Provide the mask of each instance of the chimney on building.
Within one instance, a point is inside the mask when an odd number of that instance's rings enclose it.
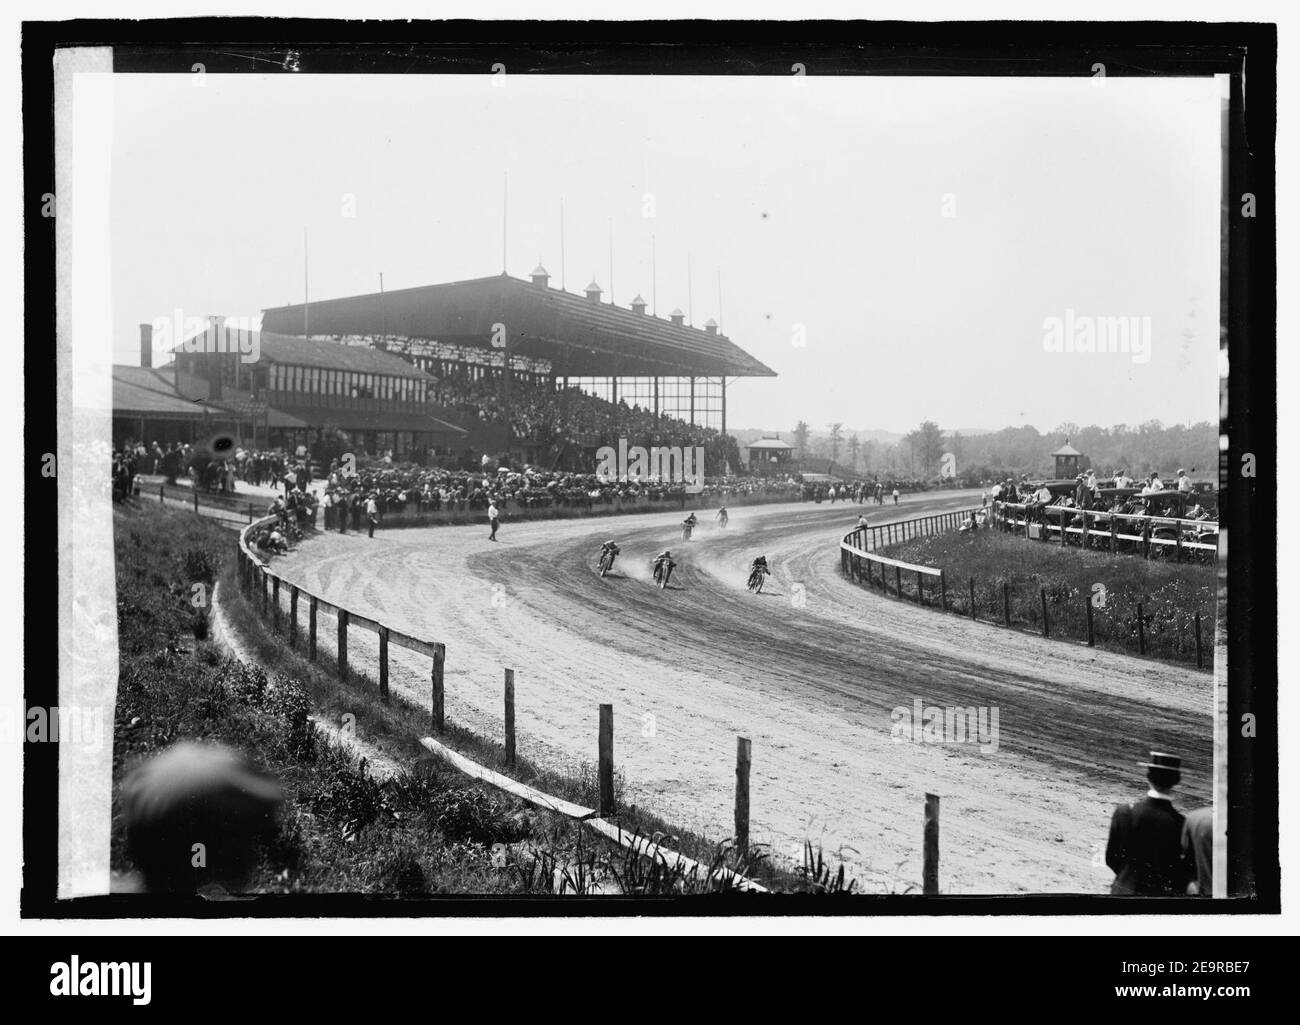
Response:
[[[153,334],[152,324],[143,323],[139,325],[140,337],[140,365],[144,368],[152,368],[152,362]]]
[[[543,287],[548,287],[549,273],[539,261],[538,265],[531,273],[531,279],[533,284]]]
[[[592,302],[599,303],[602,292],[601,288],[594,279],[585,288],[586,297]]]
[[[704,327],[706,332],[712,335],[716,335],[718,330],[718,324],[714,319],[711,318],[705,323]]]
[[[673,324],[677,326],[683,326],[685,314],[678,308],[674,308],[670,315],[670,319]]]
[[[633,312],[639,315],[643,315],[645,312],[647,304],[643,298],[639,294],[631,301],[631,308]]]

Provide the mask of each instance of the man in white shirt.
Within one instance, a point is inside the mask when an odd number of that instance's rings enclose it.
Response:
[[[1192,483],[1184,468],[1178,469],[1177,486],[1177,490],[1181,493],[1186,494],[1190,494],[1192,487]]]
[[[489,539],[492,541],[498,540],[496,536],[499,526],[499,511],[494,501],[490,501],[488,509],[488,515],[491,533]]]
[[[365,510],[368,522],[368,536],[373,539],[374,535],[374,529],[378,522],[378,508],[373,491],[368,497],[365,504]]]

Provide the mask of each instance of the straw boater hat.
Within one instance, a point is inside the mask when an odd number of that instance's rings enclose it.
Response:
[[[1161,769],[1177,772],[1181,772],[1181,757],[1170,754],[1152,751],[1150,755],[1151,761],[1137,763],[1138,767]]]

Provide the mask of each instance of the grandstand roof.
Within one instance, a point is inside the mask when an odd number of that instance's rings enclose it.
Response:
[[[345,344],[265,332],[260,333],[260,350],[262,358],[271,362],[371,374],[421,379],[430,377],[424,371],[396,355],[366,346]],[[316,309],[313,304],[311,314],[314,322]]]
[[[722,335],[675,324],[653,316],[502,274],[495,276],[310,303],[308,315],[313,336],[395,336],[490,348],[495,324],[505,324],[510,351],[551,362],[555,374],[571,376],[775,376],[775,372]],[[294,334],[304,322],[302,305],[264,309],[262,327],[276,338]]]

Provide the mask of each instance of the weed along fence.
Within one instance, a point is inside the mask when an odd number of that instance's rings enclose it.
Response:
[[[1145,559],[1164,557],[1179,562],[1194,558],[1199,554],[1204,558],[1217,559],[1219,544],[1198,539],[1218,533],[1218,522],[1136,514],[1126,514],[1051,505],[1043,506],[996,502],[992,505],[990,520],[992,526],[1004,532],[1022,534],[1026,539],[1119,552],[1141,554]]]
[[[1196,668],[1205,668],[1207,644],[1213,645],[1213,616],[1203,617],[1211,624],[1208,636],[1203,634],[1201,611],[1178,612],[1179,632],[1173,651],[1164,650],[1166,635],[1156,645],[1151,604],[1137,601],[1132,608],[1117,609],[1114,604],[1097,604],[1095,591],[1037,585],[1028,596],[1023,585],[1015,587],[1006,578],[977,582],[976,578],[951,579],[943,569],[915,564],[880,554],[875,547],[918,539],[956,529],[971,516],[968,511],[873,527],[859,527],[844,535],[840,543],[841,573],[856,583],[892,597],[951,614],[1017,629],[1029,628],[1049,638],[1080,641],[1095,648],[1099,637],[1110,646],[1139,654],[1188,657],[1194,649]],[[1169,630],[1167,613],[1157,629]]]
[[[705,881],[722,889],[768,892],[743,871],[757,863],[750,838],[752,744],[747,737],[736,737],[734,832],[729,849],[739,857],[735,868],[725,863],[724,846],[709,865],[663,847],[657,839],[619,825],[615,784],[614,705],[599,704],[596,744],[597,808],[587,808],[542,792],[507,775],[465,757],[437,737],[446,734],[445,697],[446,646],[441,642],[418,638],[334,604],[282,578],[249,546],[248,536],[277,522],[274,516],[260,518],[239,532],[237,573],[241,592],[261,612],[263,624],[312,661],[327,660],[332,646],[338,674],[347,681],[351,664],[349,653],[350,631],[363,630],[362,637],[377,636],[378,686],[380,699],[389,702],[390,665],[399,651],[415,658],[428,659],[430,726],[435,736],[420,738],[423,747],[469,776],[509,793],[533,805],[568,818],[638,856],[646,858],[681,879]],[[926,795],[923,818],[918,824],[918,838],[923,844],[923,893],[938,894],[938,797]],[[517,768],[517,727],[514,669],[504,669],[502,699],[502,768],[508,771]],[[810,844],[803,875],[817,892],[841,892],[843,885],[819,859],[812,860]],[[330,640],[329,618],[334,618],[333,645]]]

